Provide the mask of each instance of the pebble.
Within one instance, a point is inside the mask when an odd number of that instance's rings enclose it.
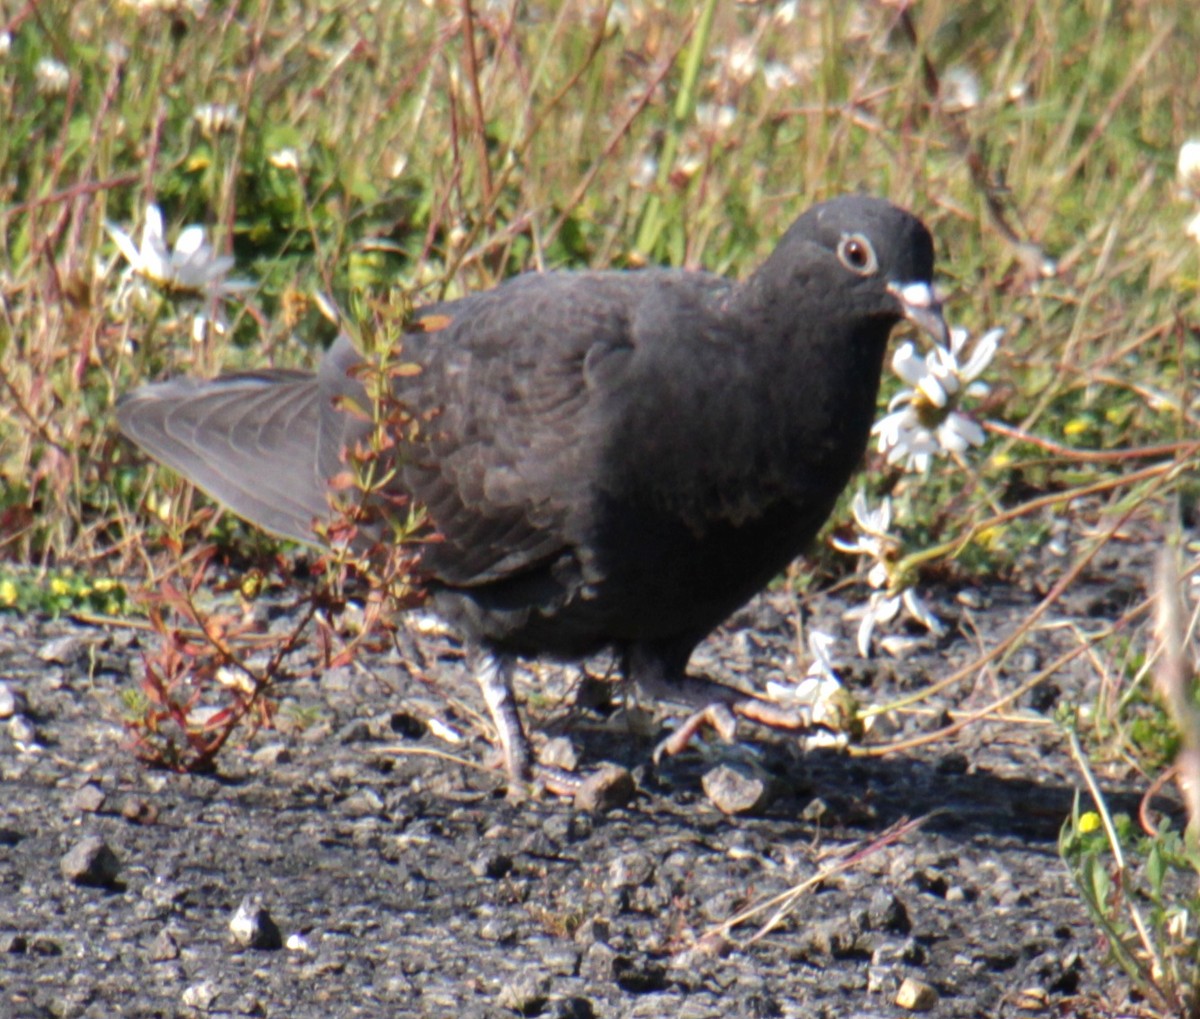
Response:
[[[341,812],[350,817],[378,817],[383,813],[384,803],[381,797],[371,789],[363,788],[346,798],[340,805]]]
[[[169,930],[163,928],[155,938],[150,947],[149,958],[155,962],[172,961],[178,958],[180,954],[179,945]]]
[[[0,932],[0,954],[12,954],[14,955],[25,954],[28,949],[28,942],[25,936],[21,934],[12,932]]]
[[[501,1008],[513,1011],[520,1015],[537,1015],[543,1012],[548,999],[551,982],[549,975],[537,972],[524,971],[516,975],[514,979],[504,985],[497,996],[497,1005]]]
[[[0,720],[9,719],[19,711],[23,709],[22,698],[7,681],[0,681]]]
[[[470,870],[477,877],[498,880],[508,875],[512,870],[514,865],[512,857],[503,851],[491,847],[487,847],[470,862]]]
[[[28,947],[28,953],[35,956],[46,957],[55,957],[63,955],[63,948],[61,944],[44,934],[39,934],[34,936]]]
[[[705,793],[716,808],[727,815],[735,815],[760,812],[773,800],[773,789],[770,777],[758,769],[746,764],[732,764],[726,763],[713,768],[703,776],[702,785]]]
[[[149,825],[156,823],[158,816],[158,808],[151,802],[135,795],[130,795],[123,800],[120,807],[120,814],[126,820],[136,824]]]
[[[542,765],[572,772],[578,768],[580,763],[579,752],[571,740],[560,735],[546,741],[538,753],[538,759]]]
[[[984,608],[987,603],[983,594],[978,588],[963,588],[956,593],[955,599],[958,603],[972,610],[980,610]]]
[[[292,753],[289,747],[283,743],[271,743],[256,750],[251,756],[252,760],[256,763],[268,767],[290,763],[292,759]]]
[[[885,888],[879,888],[873,894],[868,909],[868,921],[871,929],[904,934],[909,932],[912,926],[906,906],[895,893]]]
[[[894,1002],[898,1007],[911,1011],[928,1011],[934,1008],[938,1001],[937,991],[931,985],[908,976],[901,984],[896,994]]]
[[[37,650],[37,657],[44,662],[67,666],[72,665],[79,661],[88,653],[89,644],[78,636],[69,634],[49,640]]]
[[[267,951],[280,949],[283,945],[281,933],[265,906],[260,895],[252,894],[244,898],[228,924],[233,942],[237,947]]]
[[[643,853],[630,852],[622,854],[611,861],[605,886],[611,890],[625,888],[640,888],[650,883],[654,877],[655,865],[650,856]]]
[[[209,980],[186,987],[181,996],[181,1001],[184,1006],[206,1012],[210,1010],[216,1001],[219,991],[215,984]]]
[[[575,793],[574,804],[577,810],[592,813],[602,813],[624,806],[632,799],[636,791],[636,785],[630,771],[617,765],[606,765],[589,774]]]
[[[622,956],[613,959],[612,971],[616,984],[624,991],[636,994],[646,994],[664,990],[667,985],[667,971],[665,967],[642,956]]]
[[[615,951],[601,940],[597,940],[587,950],[581,963],[580,974],[583,978],[603,983],[607,982],[613,978],[615,965],[617,958]]]
[[[591,1001],[586,998],[575,996],[554,1001],[551,1019],[595,1019],[596,1013]]]
[[[8,722],[8,729],[10,737],[19,748],[27,751],[35,749],[38,745],[37,740],[37,729],[31,721],[22,714],[13,714]]]
[[[64,877],[75,884],[100,887],[113,887],[120,870],[120,864],[115,854],[99,836],[88,836],[76,844],[60,861],[60,870]]]
[[[78,789],[71,798],[71,807],[74,811],[86,813],[96,813],[100,811],[106,801],[106,794],[96,783],[88,782]]]

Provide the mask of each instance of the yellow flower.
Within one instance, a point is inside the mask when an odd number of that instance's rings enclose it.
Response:
[[[0,604],[6,607],[10,607],[16,604],[19,593],[17,586],[11,579],[6,578],[0,581]]]
[[[61,577],[55,577],[50,579],[49,584],[49,588],[52,594],[56,596],[62,596],[68,594],[71,590],[70,585],[67,580]]]
[[[1099,814],[1093,811],[1085,812],[1080,818],[1078,829],[1079,833],[1083,835],[1089,834],[1100,829],[1102,823]]]

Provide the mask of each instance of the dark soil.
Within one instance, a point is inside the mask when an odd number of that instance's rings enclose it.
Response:
[[[800,749],[789,738],[742,728],[742,745],[691,750],[656,767],[649,762],[655,738],[623,713],[584,708],[579,669],[541,666],[522,675],[519,688],[536,729],[570,737],[584,768],[615,760],[634,771],[639,793],[626,807],[591,815],[556,797],[509,802],[497,774],[409,751],[425,748],[483,762],[488,753],[470,713],[482,708],[452,640],[410,627],[406,650],[280,687],[280,728],[224,750],[216,776],[175,775],[138,764],[120,721],[122,691],[135,687],[150,637],[134,630],[4,616],[0,618],[0,678],[17,697],[0,733],[0,1016],[13,1017],[231,1015],[305,1017],[350,1016],[897,1016],[897,990],[907,977],[925,986],[932,1017],[1099,1013],[1126,993],[1057,855],[1056,840],[1080,783],[1051,717],[1059,700],[1086,705],[1097,679],[1082,656],[1015,707],[1013,722],[971,726],[953,741],[879,759]],[[954,631],[902,660],[857,661],[843,675],[863,702],[881,702],[947,674],[1021,625],[1066,563],[1046,552],[1022,581],[973,594],[933,589],[932,600]],[[718,677],[757,683],[795,671],[795,602],[775,593],[757,600],[704,646],[694,665]],[[1153,543],[1111,544],[1044,622],[1093,629],[1143,595]],[[942,725],[941,709],[977,708],[1018,684],[1079,640],[1070,626],[1049,625],[1003,666],[982,672],[921,714],[899,716],[888,736]],[[790,914],[761,940],[747,944],[765,915],[721,937],[710,932],[741,909],[792,888],[905,819],[927,819],[798,897]],[[745,772],[753,761],[773,779],[774,799],[754,815],[725,816],[705,796],[702,777],[724,760]],[[808,604],[815,625],[852,634],[837,600],[818,595]],[[433,716],[465,733],[458,747],[439,740],[426,727]],[[1121,809],[1134,805],[1118,774],[1100,771]]]

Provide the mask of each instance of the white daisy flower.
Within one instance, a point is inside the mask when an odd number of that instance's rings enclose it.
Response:
[[[719,133],[730,129],[736,121],[737,113],[736,108],[728,104],[706,103],[698,104],[695,111],[695,121],[702,130],[712,133]]]
[[[809,633],[808,644],[811,660],[807,675],[797,683],[768,682],[766,689],[767,697],[784,707],[807,709],[812,724],[818,728],[803,737],[804,747],[843,745],[849,740],[845,732],[840,731],[845,715],[844,688],[837,674],[838,665],[832,654],[837,639],[823,632],[814,630]]]
[[[1185,229],[1185,235],[1200,244],[1200,213],[1199,213],[1191,219]]]
[[[208,103],[197,106],[193,111],[192,117],[199,125],[204,134],[211,136],[232,130],[236,126],[239,114],[238,107],[234,104],[225,104]]]
[[[979,107],[981,96],[981,90],[979,79],[971,69],[960,65],[949,69],[942,78],[940,90],[943,108],[949,112],[963,112]]]
[[[1192,139],[1182,145],[1179,152],[1177,166],[1177,177],[1179,184],[1185,195],[1194,199],[1200,200],[1200,139]]]
[[[937,636],[945,632],[944,625],[920,597],[911,583],[897,577],[894,565],[899,559],[902,551],[902,542],[889,531],[892,520],[890,499],[884,498],[877,509],[871,510],[861,488],[853,498],[851,509],[860,533],[852,543],[835,538],[832,543],[841,551],[867,557],[873,561],[867,572],[867,583],[874,589],[865,605],[849,610],[843,618],[860,621],[855,642],[862,658],[869,655],[872,636],[877,626],[889,624],[896,619],[902,608],[915,620]]]
[[[754,43],[749,40],[739,40],[727,49],[721,49],[714,52],[714,56],[723,61],[726,73],[731,79],[739,84],[744,84],[750,80],[757,74],[760,64],[754,49]]]
[[[768,91],[774,92],[797,87],[800,83],[800,75],[793,67],[788,64],[778,61],[770,61],[763,65],[764,82]]]
[[[274,151],[269,155],[268,160],[271,165],[278,169],[295,173],[300,173],[300,158],[296,148],[288,147]]]
[[[66,65],[52,58],[42,58],[37,63],[34,70],[35,86],[38,93],[45,96],[56,96],[64,94],[68,89],[70,81],[70,73]]]
[[[881,588],[872,592],[866,604],[849,610],[844,617],[848,620],[860,620],[856,636],[856,646],[861,657],[869,657],[872,637],[877,626],[885,626],[891,623],[899,616],[901,608],[905,609],[910,617],[922,625],[932,634],[939,636],[945,633],[945,626],[921,598],[914,588],[909,587],[897,594],[890,594]]]
[[[964,365],[959,363],[969,339],[967,330],[952,328],[950,349],[937,345],[922,359],[911,343],[902,344],[893,357],[893,371],[912,388],[902,389],[889,403],[888,414],[873,427],[872,433],[879,436],[878,451],[886,454],[889,465],[904,460],[906,469],[919,472],[926,470],[934,456],[961,452],[983,444],[985,434],[980,425],[957,409],[964,397],[984,395],[989,388],[977,379],[990,363],[1003,335],[1003,329],[992,329],[978,339]]]
[[[867,556],[874,561],[868,572],[867,581],[872,587],[881,588],[887,586],[889,575],[888,563],[895,561],[901,550],[901,542],[889,532],[891,521],[891,501],[885,497],[876,510],[869,510],[864,491],[860,488],[852,500],[851,510],[860,533],[852,543],[835,537],[831,543],[839,550],[850,554]]]
[[[225,297],[246,289],[251,285],[246,281],[225,279],[235,260],[229,256],[217,256],[206,240],[204,228],[198,225],[187,226],[179,235],[172,251],[166,243],[163,218],[157,205],[152,204],[147,207],[140,248],[128,233],[112,224],[105,224],[108,232],[127,261],[132,272],[170,294],[193,297]]]
[[[198,225],[187,226],[179,235],[173,249],[166,243],[163,218],[157,204],[147,206],[140,247],[128,233],[112,224],[106,224],[106,229],[128,264],[117,300],[118,307],[130,303],[143,304],[151,297],[148,286],[176,300],[204,303],[204,308],[194,314],[191,329],[193,339],[199,342],[207,336],[210,329],[222,335],[229,326],[221,311],[221,302],[253,286],[248,281],[226,278],[235,261],[231,256],[218,256],[206,241],[204,228]]]

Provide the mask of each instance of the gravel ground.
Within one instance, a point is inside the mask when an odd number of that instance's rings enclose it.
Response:
[[[481,707],[451,639],[410,627],[406,663],[397,652],[281,688],[281,718],[305,718],[306,727],[263,732],[221,754],[217,776],[181,776],[146,769],[133,758],[120,723],[120,691],[135,683],[147,637],[134,630],[2,616],[0,625],[0,856],[0,1016],[217,1016],[897,1016],[916,1008],[931,1016],[1101,1015],[1125,994],[1056,854],[1055,839],[1079,783],[1049,716],[1060,696],[1085,702],[1096,679],[1081,658],[1019,704],[1023,722],[969,727],[957,740],[875,760],[800,748],[788,738],[743,730],[744,745],[686,752],[656,768],[648,762],[655,738],[624,714],[583,708],[578,668],[541,667],[518,684],[539,729],[569,741],[585,767],[613,760],[633,770],[639,792],[627,806],[591,814],[555,798],[509,802],[493,773],[410,752],[424,748],[482,761],[487,752],[465,707]],[[946,674],[1020,625],[1065,563],[1048,555],[1026,582],[978,593],[931,592],[955,632],[902,660],[858,662],[845,675],[862,700],[882,700]],[[713,675],[759,682],[794,670],[794,605],[776,593],[758,599],[704,646],[695,664]],[[1142,595],[1153,541],[1112,544],[1055,609],[1052,622],[1092,628]],[[1054,624],[1008,662],[945,695],[944,708],[982,706],[1074,644],[1073,627]],[[798,886],[848,853],[882,842],[801,895],[781,925],[752,944],[753,922],[722,938],[714,929],[743,908]],[[726,816],[704,790],[722,764],[740,775],[769,775],[770,802],[747,814]],[[819,595],[809,605],[817,625],[837,629],[843,604]],[[428,732],[432,716],[466,733],[465,743],[452,747]],[[892,735],[941,723],[936,713],[902,717]],[[1132,803],[1118,773],[1100,773],[1123,809]],[[879,839],[900,821],[928,816],[922,827]]]

